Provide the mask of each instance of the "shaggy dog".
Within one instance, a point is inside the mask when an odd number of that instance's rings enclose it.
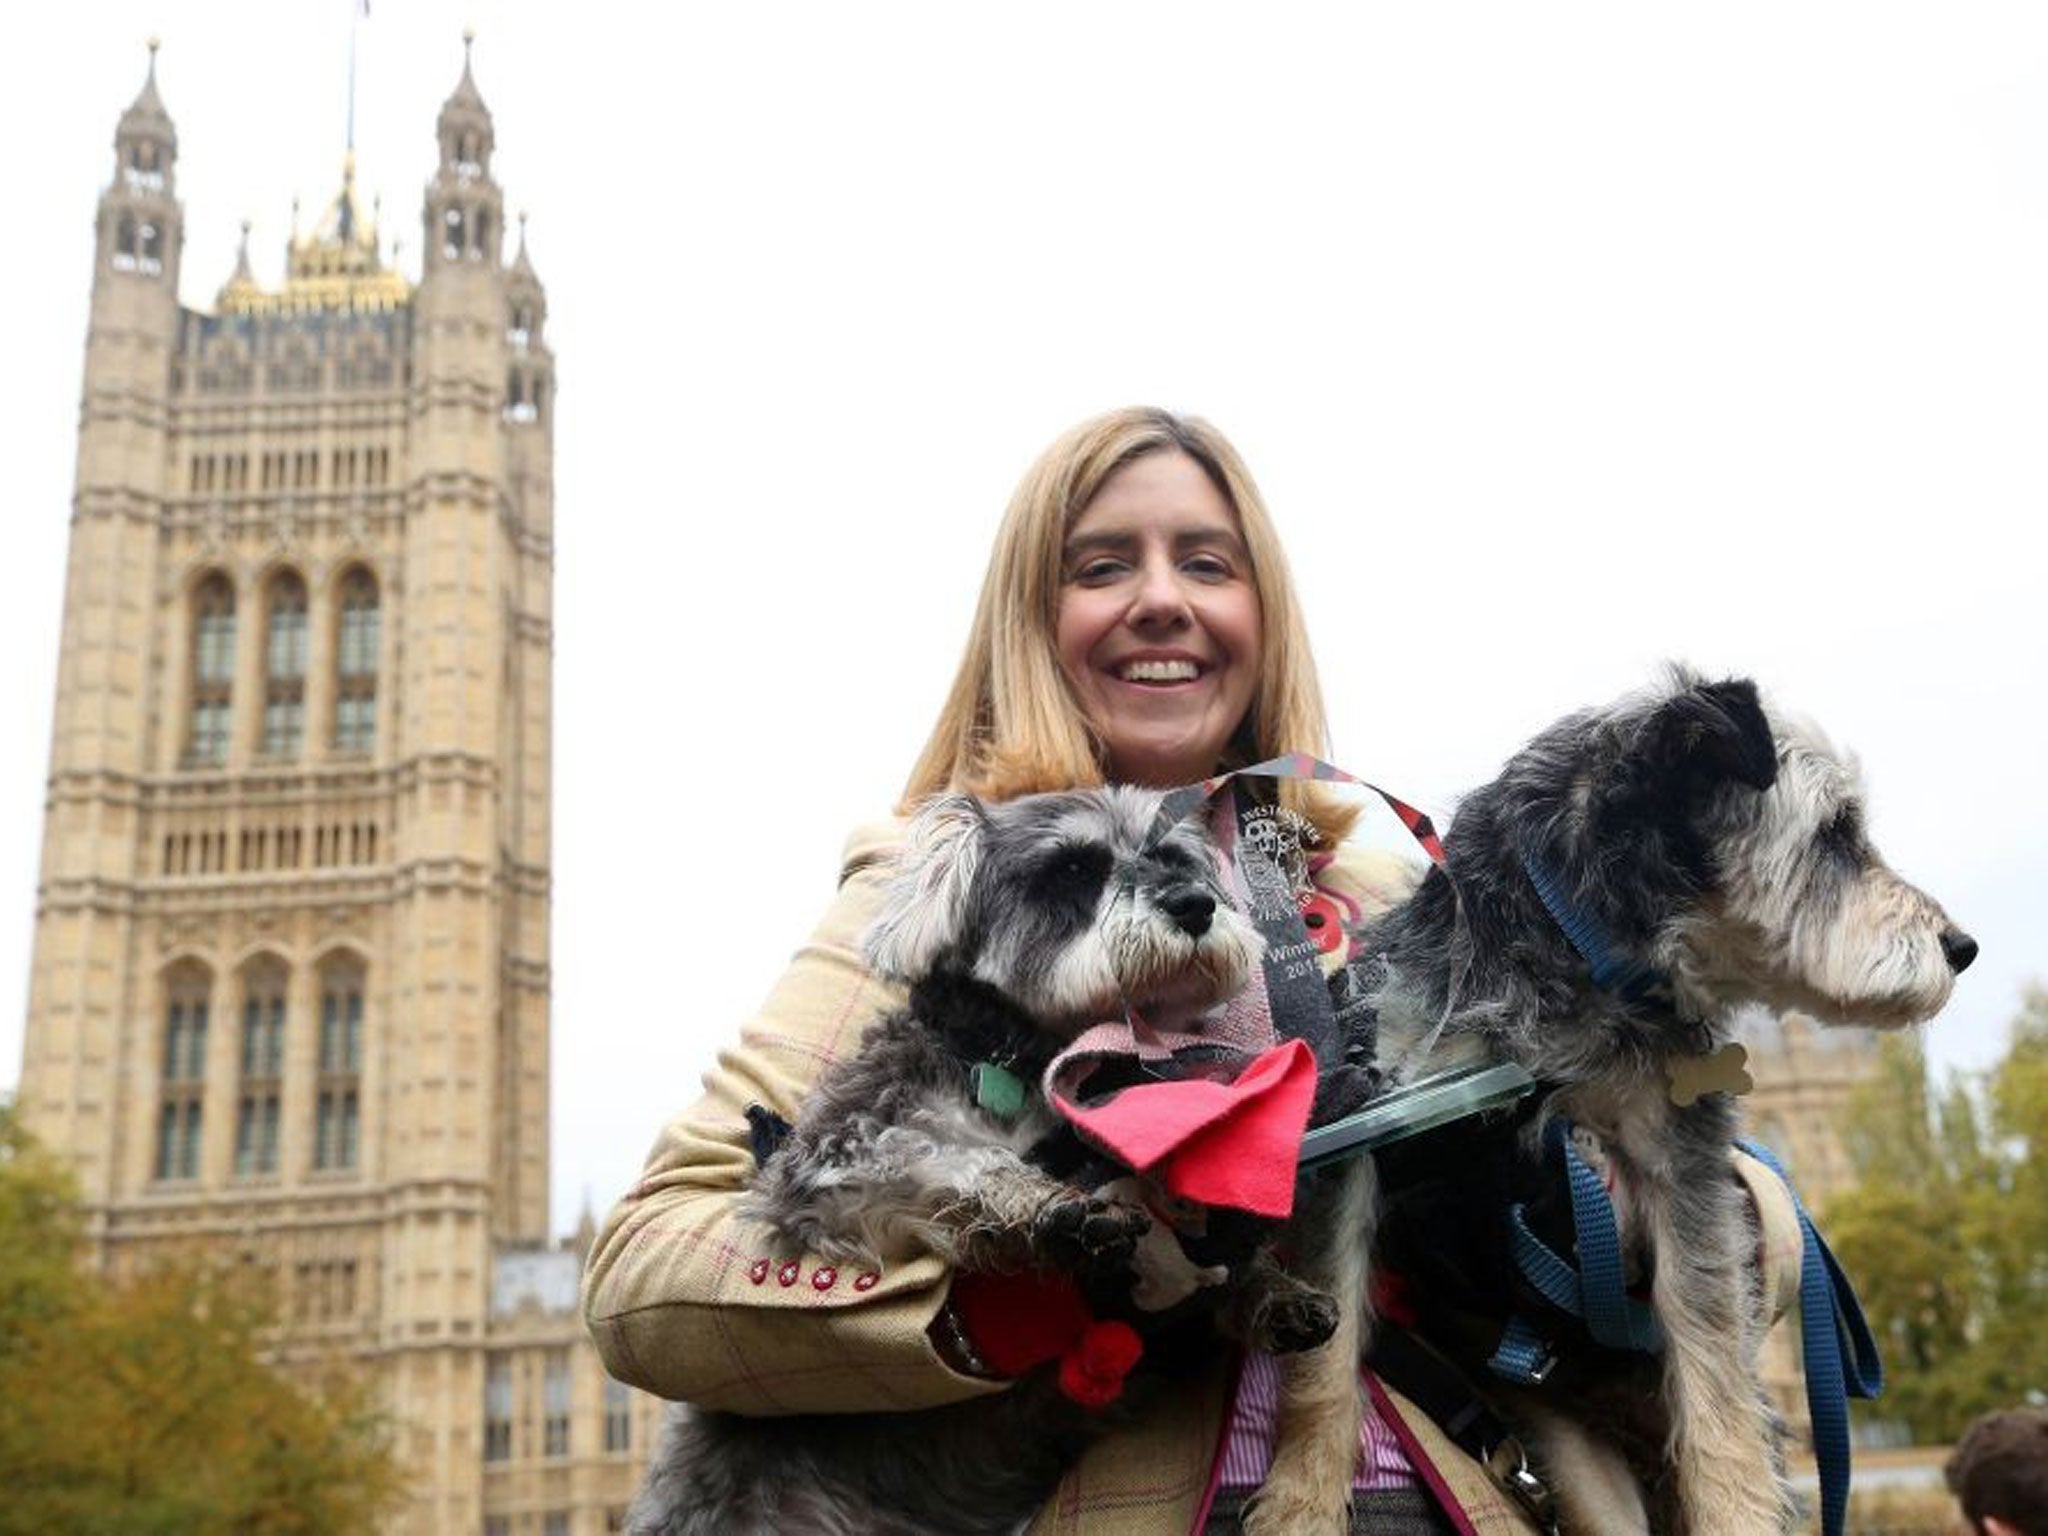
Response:
[[[1321,1207],[1297,1218],[1338,1237],[1321,1249],[1332,1270],[1301,1269],[1345,1299],[1362,1296],[1372,1260],[1396,1258],[1423,1310],[1422,1326],[1479,1382],[1511,1298],[1502,1203],[1558,1183],[1542,1152],[1546,1124],[1560,1117],[1611,1185],[1627,1263],[1648,1285],[1662,1356],[1610,1353],[1515,1397],[1513,1405],[1564,1529],[1756,1536],[1785,1531],[1793,1514],[1755,1364],[1762,1325],[1751,1262],[1756,1237],[1728,1158],[1740,1116],[1728,1092],[1688,1093],[1675,1080],[1727,1042],[1732,1016],[1748,1004],[1799,1010],[1831,1023],[1905,1027],[1937,1014],[1977,947],[1931,898],[1892,872],[1869,841],[1857,771],[1812,724],[1767,706],[1748,680],[1708,682],[1676,668],[1660,688],[1552,725],[1459,807],[1445,839],[1448,868],[1432,870],[1410,899],[1371,926],[1348,984],[1376,1012],[1379,1062],[1401,1081],[1472,1062],[1515,1061],[1540,1081],[1536,1113],[1503,1133],[1468,1122],[1445,1133],[1433,1181],[1392,1198],[1377,1236],[1373,1165],[1362,1159]],[[1358,1438],[1354,1362],[1370,1319],[1349,1305],[1331,1347],[1289,1360],[1275,1472],[1247,1528],[1262,1532],[1337,1532]],[[1620,1476],[1611,1447],[1632,1463]]]
[[[1234,995],[1257,974],[1263,945],[1224,887],[1215,848],[1199,825],[1186,820],[1156,835],[1159,794],[1113,788],[1026,797],[997,805],[945,796],[921,811],[883,913],[863,941],[873,971],[910,984],[909,1005],[872,1025],[857,1054],[826,1071],[781,1145],[764,1161],[745,1207],[784,1243],[842,1262],[935,1253],[962,1271],[1048,1270],[1098,1282],[1098,1295],[1128,1295],[1150,1220],[1141,1205],[1088,1193],[1106,1179],[1083,1178],[1078,1138],[1035,1094],[999,1113],[977,1102],[974,1071],[997,1067],[1013,1082],[1035,1083],[1057,1051],[1085,1027],[1122,1016],[1127,1003],[1149,1018],[1186,1017]],[[629,1522],[633,1532],[704,1536],[751,1532],[957,1535],[1014,1530],[1044,1499],[1100,1419],[1064,1398],[1043,1369],[1001,1392],[931,1411],[756,1419],[678,1408]],[[1254,1242],[1222,1287],[1225,1325],[1267,1350],[1309,1349],[1336,1327],[1336,1303],[1288,1278]]]

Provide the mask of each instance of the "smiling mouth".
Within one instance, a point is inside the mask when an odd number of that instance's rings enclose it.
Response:
[[[1114,674],[1120,681],[1153,685],[1168,685],[1193,681],[1201,675],[1202,670],[1195,662],[1184,660],[1137,660],[1125,663],[1114,669]]]

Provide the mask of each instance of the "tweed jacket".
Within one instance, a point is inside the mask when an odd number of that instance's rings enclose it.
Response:
[[[921,1409],[1000,1389],[1003,1385],[957,1373],[937,1354],[927,1330],[947,1294],[948,1274],[934,1256],[850,1270],[774,1246],[760,1227],[737,1216],[738,1197],[754,1171],[744,1112],[756,1102],[791,1119],[824,1067],[855,1049],[868,1022],[903,1001],[901,990],[870,975],[860,958],[859,938],[877,913],[904,823],[892,821],[859,829],[847,843],[837,898],[754,1017],[705,1078],[703,1097],[663,1130],[640,1179],[610,1213],[586,1261],[582,1300],[588,1329],[611,1375],[660,1396],[748,1414]],[[1221,1363],[1212,1383],[1099,1440],[1066,1479],[1032,1528],[1049,1532],[1153,1533],[1189,1530],[1204,1504],[1230,1390],[1229,1370]],[[1386,1393],[1378,1401],[1426,1479],[1462,1506],[1470,1529],[1487,1533],[1531,1530],[1476,1465],[1458,1453],[1422,1415]],[[1386,853],[1345,850],[1317,879],[1370,915],[1404,896],[1415,878],[1406,864]],[[1787,1200],[1779,1222],[1765,1190],[1766,1270],[1783,1310],[1787,1247],[1795,1295],[1799,1239]]]

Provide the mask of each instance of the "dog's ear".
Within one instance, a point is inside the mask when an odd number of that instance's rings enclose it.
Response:
[[[1777,773],[1776,742],[1753,682],[1747,679],[1731,679],[1713,683],[1691,682],[1658,705],[1644,725],[1638,748],[1650,777],[1666,791],[1690,798],[1732,782],[1761,792],[1773,786]]]
[[[882,911],[863,937],[863,949],[870,968],[884,978],[907,982],[923,977],[957,936],[978,863],[986,818],[979,801],[966,794],[947,794],[928,801],[914,817]]]

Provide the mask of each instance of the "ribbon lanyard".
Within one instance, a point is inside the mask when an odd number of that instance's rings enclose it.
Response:
[[[1300,910],[1307,891],[1305,859],[1318,834],[1303,816],[1282,807],[1259,804],[1244,792],[1246,780],[1297,780],[1354,784],[1379,795],[1436,865],[1445,863],[1441,842],[1426,815],[1390,793],[1307,753],[1290,753],[1169,791],[1163,798],[1146,842],[1148,850],[1178,823],[1210,804],[1226,786],[1231,786],[1234,811],[1225,853],[1245,901],[1246,913],[1264,941],[1263,977],[1275,1032],[1279,1039],[1301,1038],[1312,1048],[1320,1071],[1333,1069],[1342,1059],[1333,1006],[1314,941],[1310,938]],[[1300,858],[1299,870],[1289,867],[1291,855]]]

